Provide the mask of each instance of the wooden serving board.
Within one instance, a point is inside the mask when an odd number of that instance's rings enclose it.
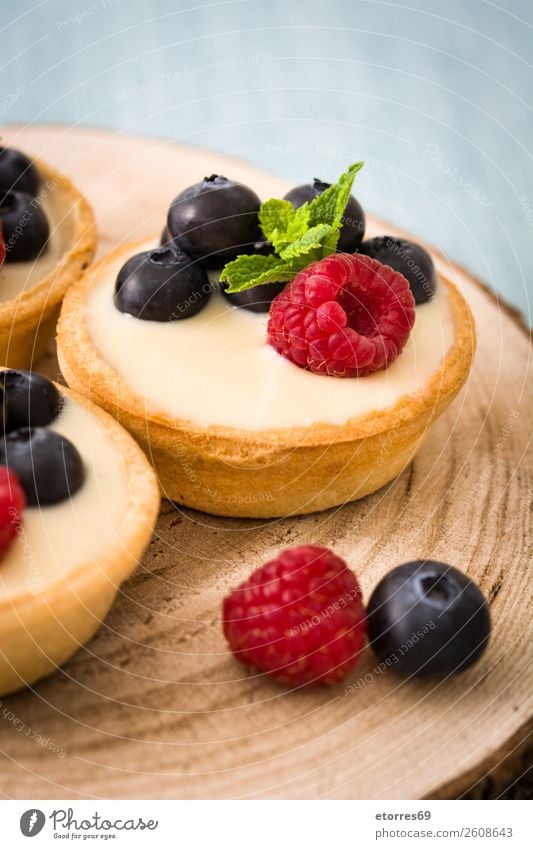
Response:
[[[463,270],[456,268],[453,274],[475,312],[480,344],[469,384],[435,426],[414,463],[391,485],[359,502],[308,517],[271,521],[241,521],[217,518],[164,504],[156,534],[142,564],[122,589],[111,612],[95,639],[53,676],[29,691],[4,699],[0,707],[0,792],[11,798],[143,797],[150,798],[266,797],[271,798],[421,798],[461,794],[523,742],[531,725],[531,581],[528,544],[529,469],[525,461],[532,420],[531,394],[526,391],[531,347],[519,318]],[[405,681],[392,674],[378,675],[369,649],[349,682],[336,688],[290,692],[239,666],[228,653],[219,622],[221,599],[228,590],[282,546],[312,541],[332,546],[360,575],[366,599],[383,572],[411,558],[432,557],[454,564],[478,581],[491,601],[495,633],[483,661],[462,676],[440,684]],[[161,142],[66,127],[9,128],[3,139],[37,155],[72,175],[96,208],[102,253],[118,243],[158,232],[163,225],[166,207],[177,191],[208,173],[221,172],[250,183],[264,197],[285,191],[285,183],[227,156]],[[372,232],[384,232],[384,225],[371,221]]]

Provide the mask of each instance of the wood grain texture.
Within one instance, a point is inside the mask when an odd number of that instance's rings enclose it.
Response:
[[[531,714],[531,594],[529,514],[531,464],[526,461],[533,413],[529,388],[531,351],[528,337],[514,317],[464,271],[454,269],[455,280],[471,304],[477,322],[479,349],[467,387],[437,423],[416,459],[398,479],[378,493],[340,509],[291,520],[253,521],[221,519],[164,504],[154,539],[141,565],[128,581],[98,635],[62,669],[34,689],[4,700],[0,707],[0,793],[9,798],[113,797],[184,798],[255,797],[282,798],[416,798],[458,794],[473,784],[527,736]],[[416,557],[434,557],[454,564],[478,581],[491,600],[495,634],[483,661],[462,676],[439,684],[409,682],[379,671],[369,649],[350,680],[335,689],[289,692],[236,664],[226,649],[219,622],[220,602],[226,591],[282,546],[306,541],[331,545],[359,574],[366,599],[380,576],[395,564]],[[7,134],[10,140],[71,173],[94,204],[104,250],[121,241],[150,234],[162,226],[165,207],[178,188],[209,172],[222,170],[253,183],[264,196],[284,188],[280,181],[214,154],[136,139],[58,127]]]

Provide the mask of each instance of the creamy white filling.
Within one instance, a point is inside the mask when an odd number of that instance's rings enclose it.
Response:
[[[121,251],[120,256],[101,269],[99,279],[87,298],[85,319],[88,330],[101,356],[145,404],[147,412],[163,412],[177,419],[185,419],[201,426],[219,425],[252,430],[310,425],[317,422],[342,424],[354,417],[392,406],[402,397],[419,391],[439,365],[454,341],[453,317],[445,288],[441,281],[433,301],[418,307],[415,325],[404,351],[388,369],[359,379],[344,379],[315,375],[294,365],[275,352],[265,339],[268,314],[259,315],[231,306],[218,291],[213,294],[207,306],[194,317],[169,323],[139,320],[117,310],[112,302],[116,275],[129,254]],[[147,250],[155,244],[151,241],[138,249]]]
[[[48,190],[44,187],[43,192],[47,192],[40,202],[47,217],[50,229],[50,235],[46,249],[37,259],[27,262],[8,263],[4,262],[0,268],[0,302],[5,302],[11,300],[23,292],[27,292],[51,271],[58,263],[64,253],[68,248],[71,240],[72,226],[70,218],[60,200],[59,193],[53,189]]]
[[[23,587],[34,593],[41,593],[58,577],[86,562],[92,563],[97,570],[100,556],[119,540],[118,527],[128,506],[128,485],[124,459],[114,443],[110,440],[104,424],[88,410],[70,399],[66,399],[60,417],[48,427],[70,439],[80,453],[85,467],[86,478],[81,488],[73,497],[58,504],[44,507],[27,507],[23,514],[21,531],[0,562],[0,597],[11,595]]]

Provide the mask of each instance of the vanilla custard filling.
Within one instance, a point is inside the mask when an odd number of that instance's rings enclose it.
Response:
[[[266,332],[268,314],[257,314],[230,305],[219,291],[213,293],[206,307],[193,317],[168,323],[141,320],[120,312],[113,304],[115,278],[132,250],[121,252],[118,257],[100,267],[97,280],[86,301],[86,326],[101,358],[111,366],[144,404],[147,413],[162,413],[205,427],[216,425],[253,430],[305,426],[317,423],[342,424],[355,417],[392,406],[403,397],[421,391],[454,342],[454,328],[451,308],[444,284],[440,281],[436,294],[430,302],[417,307],[415,325],[402,353],[389,368],[362,378],[338,378],[316,375],[298,367],[282,357],[267,343]],[[139,252],[154,247],[153,241],[138,247]]]
[[[29,290],[54,269],[69,246],[72,239],[72,224],[70,215],[65,211],[65,204],[61,202],[60,193],[51,189],[39,203],[48,218],[50,234],[46,249],[34,260],[26,262],[4,262],[0,268],[0,302],[6,302]],[[43,192],[47,191],[45,186]]]
[[[23,589],[38,595],[59,577],[68,577],[69,572],[84,563],[93,563],[96,571],[99,567],[99,559],[111,546],[115,547],[120,540],[118,529],[129,505],[128,484],[125,463],[116,444],[110,439],[105,425],[87,409],[69,398],[65,398],[61,414],[48,427],[66,437],[76,446],[83,460],[86,476],[83,485],[71,498],[55,505],[40,507],[26,507],[22,515],[22,526],[20,532],[0,562],[0,598],[14,595]]]

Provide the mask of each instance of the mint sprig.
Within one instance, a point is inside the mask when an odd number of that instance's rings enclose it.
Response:
[[[315,260],[321,259],[335,251],[339,239],[344,213],[354,179],[364,163],[361,161],[350,166],[337,182],[329,187],[318,197],[295,210],[289,201],[273,198],[262,204],[259,213],[259,222],[265,238],[272,243],[274,253],[267,256],[257,254],[241,255],[225,266],[220,276],[220,281],[229,283],[227,291],[234,294],[264,283],[289,281],[301,270]]]
[[[290,243],[280,251],[280,257],[286,261],[290,261],[306,255],[316,249],[320,249],[324,243],[327,237],[331,236],[332,230],[331,225],[324,223],[320,223],[310,228],[300,237]]]
[[[255,254],[251,255],[242,255],[225,266],[220,276],[222,282],[231,280],[231,284],[228,288],[227,292],[240,292],[259,284],[275,281],[290,281],[294,275],[289,268],[289,263],[274,255],[265,255]]]

